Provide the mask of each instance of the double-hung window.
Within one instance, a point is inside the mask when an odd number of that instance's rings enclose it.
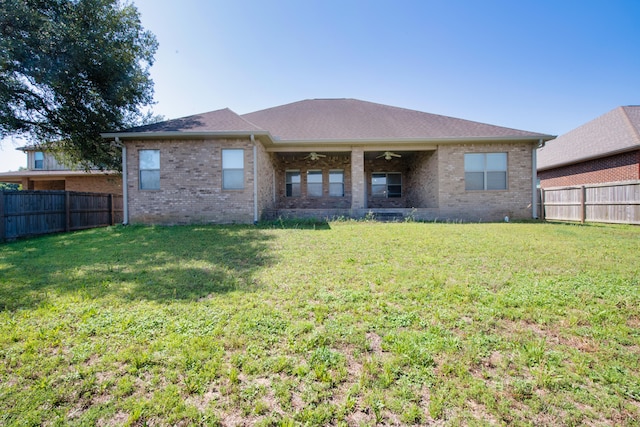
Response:
[[[344,197],[344,170],[329,170],[329,196],[334,197]]]
[[[300,171],[297,170],[285,171],[286,179],[286,197],[300,197],[301,193],[301,178]]]
[[[507,190],[507,153],[467,153],[464,158],[465,176],[465,190]]]
[[[402,184],[401,173],[373,173],[371,185],[372,187],[372,197],[389,198],[398,198],[402,196]]]
[[[222,173],[223,189],[228,190],[244,189],[244,149],[222,149]]]
[[[139,150],[139,188],[142,190],[156,190],[160,189],[160,150]]]
[[[39,151],[35,152],[34,153],[34,169],[43,169],[44,167],[44,156],[43,152]]]
[[[323,193],[323,176],[321,170],[308,170],[307,173],[307,197],[322,197]]]

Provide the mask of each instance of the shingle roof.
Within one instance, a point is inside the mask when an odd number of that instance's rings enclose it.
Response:
[[[537,162],[539,170],[562,166],[626,151],[640,148],[640,106],[621,106],[562,135],[546,144],[543,148],[539,149]]]
[[[228,131],[232,132],[253,131],[260,131],[261,129],[245,120],[240,116],[228,108],[223,109],[201,114],[194,115],[130,129],[124,132],[148,133],[157,132],[202,132],[217,131],[221,132]]]
[[[437,139],[508,137],[537,137],[541,134],[518,130],[396,107],[353,99],[315,99],[296,102],[242,115],[243,118],[268,131],[277,139],[286,140],[326,140],[393,139],[414,138]]]
[[[423,112],[353,99],[314,99],[296,102],[246,114],[239,115],[228,109],[224,109],[135,128],[120,132],[103,134],[103,137],[136,137],[140,135],[150,136],[163,134],[171,136],[175,133],[190,134],[239,132],[268,134],[274,141],[293,142],[318,141],[333,141],[340,142],[351,141],[404,140],[412,139],[425,140],[492,139],[552,139],[548,135],[513,129]]]

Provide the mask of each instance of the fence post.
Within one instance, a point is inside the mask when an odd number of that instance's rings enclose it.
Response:
[[[0,191],[0,242],[4,242],[5,240],[6,235],[5,224],[5,193],[2,191]]]
[[[581,224],[584,224],[586,219],[586,188],[583,184],[580,188],[580,220]]]
[[[71,226],[70,197],[70,192],[66,191],[65,192],[65,231],[69,233]]]
[[[109,196],[108,201],[109,219],[109,223],[112,227],[114,224],[114,217],[115,217],[114,213],[113,194],[110,193]]]
[[[540,188],[540,216],[542,220],[545,220],[545,192],[544,188]]]

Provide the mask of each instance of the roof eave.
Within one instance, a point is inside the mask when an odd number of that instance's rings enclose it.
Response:
[[[120,175],[120,172],[113,170],[91,170],[87,171],[81,170],[22,170],[20,171],[12,171],[0,173],[0,182],[21,182],[19,180],[26,178],[33,180],[49,180],[62,179],[67,177],[90,176],[109,176]],[[5,181],[7,180],[17,180],[15,181]]]
[[[541,134],[540,135],[522,136],[498,136],[476,137],[421,138],[377,138],[323,139],[284,139],[274,140],[273,144],[278,146],[291,145],[315,145],[319,144],[336,145],[380,144],[399,143],[414,143],[447,144],[477,142],[535,142],[552,140],[556,136]]]
[[[162,132],[120,132],[100,133],[101,137],[105,139],[115,139],[115,138],[132,140],[147,139],[168,139],[185,138],[189,139],[215,137],[239,137],[255,135],[256,136],[265,136],[271,138],[269,132],[263,131],[204,131],[200,132],[168,131]]]
[[[393,143],[420,144],[420,143],[439,144],[467,143],[476,142],[531,142],[546,141],[556,138],[552,135],[540,134],[533,135],[470,137],[426,138],[356,138],[334,139],[278,139],[274,137],[267,131],[210,131],[196,132],[167,131],[163,132],[120,132],[102,133],[101,137],[107,139],[137,140],[160,139],[178,139],[183,138],[188,139],[205,138],[236,137],[249,136],[264,137],[265,146],[302,146],[323,144],[339,146],[344,145],[378,144],[382,145]]]

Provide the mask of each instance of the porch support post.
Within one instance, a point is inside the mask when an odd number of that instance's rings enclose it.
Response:
[[[361,148],[352,148],[351,155],[351,195],[352,199],[351,208],[353,210],[366,209],[365,190],[366,181],[365,183],[364,158],[364,150]]]

